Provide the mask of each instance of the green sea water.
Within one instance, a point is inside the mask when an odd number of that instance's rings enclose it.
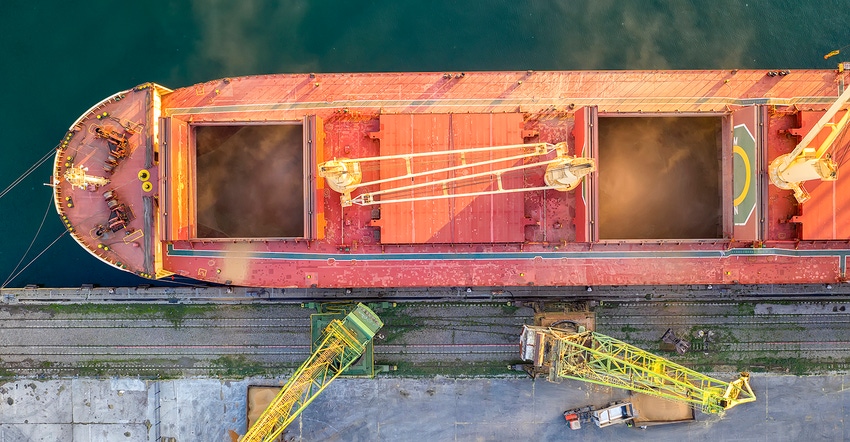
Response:
[[[0,4],[0,117],[0,191],[57,144],[73,121],[96,102],[113,93],[150,80],[174,88],[223,77],[265,73],[306,72],[630,69],[761,68],[765,69],[832,68],[839,57],[824,61],[823,54],[850,43],[848,1],[751,0],[649,1],[607,0],[571,1],[468,0],[372,1],[335,0],[114,2],[93,0],[84,2],[3,0]],[[49,167],[47,163],[0,200],[0,282],[6,279],[29,246],[50,201]],[[136,285],[147,281],[113,269],[93,258],[66,235],[16,278],[10,286],[33,284],[57,287],[90,283],[102,285]],[[27,263],[64,231],[51,207],[40,234],[23,264]]]

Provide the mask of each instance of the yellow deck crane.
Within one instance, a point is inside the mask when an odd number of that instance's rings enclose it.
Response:
[[[285,429],[326,387],[362,355],[366,347],[383,324],[374,312],[363,304],[359,304],[342,320],[336,319],[331,321],[321,334],[315,349],[310,358],[297,369],[279,393],[242,438],[242,442],[274,441]]]
[[[774,159],[769,166],[768,172],[772,183],[779,188],[793,191],[795,198],[800,204],[811,198],[803,186],[804,181],[819,179],[825,181],[837,180],[838,166],[828,153],[835,140],[847,126],[850,116],[850,110],[846,111],[843,116],[836,122],[831,121],[850,98],[850,88],[847,88],[838,98],[799,143],[792,152],[780,156]],[[824,130],[828,130],[826,137],[818,146],[812,145],[813,141]]]
[[[525,326],[521,336],[522,360],[533,362],[534,372],[548,372],[550,380],[573,379],[624,389],[677,401],[685,402],[707,414],[721,413],[739,404],[755,401],[755,396],[749,384],[749,373],[742,373],[739,379],[729,383],[715,379],[613,338],[581,328],[577,331],[539,326]]]

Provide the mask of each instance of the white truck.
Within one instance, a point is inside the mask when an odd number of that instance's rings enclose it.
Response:
[[[606,407],[598,409],[592,406],[590,406],[564,411],[564,417],[571,430],[576,430],[581,428],[581,424],[592,422],[598,427],[603,428],[607,426],[622,423],[630,423],[636,416],[635,410],[631,402],[620,402],[611,404]]]
[[[629,396],[629,400],[612,403],[602,409],[590,406],[564,411],[564,416],[569,428],[573,430],[580,429],[583,423],[593,423],[600,428],[619,423],[625,423],[629,426],[645,429],[650,426],[669,424],[695,422],[695,416],[694,409],[687,403],[663,399],[659,397],[636,393]]]

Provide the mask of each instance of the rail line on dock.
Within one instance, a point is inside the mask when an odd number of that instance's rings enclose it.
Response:
[[[724,367],[728,369],[786,371],[798,374],[822,371],[844,371],[850,368],[850,343],[846,338],[850,330],[850,312],[840,300],[792,302],[772,299],[758,302],[606,302],[596,311],[597,331],[652,351],[660,351],[675,362],[694,367]],[[678,338],[688,342],[690,347],[685,354],[677,355],[671,346],[662,343],[662,337],[669,328]]]
[[[0,359],[7,374],[45,376],[105,376],[110,374],[140,376],[195,376],[286,375],[304,362],[311,354],[310,331],[310,309],[292,305],[266,305],[246,310],[244,306],[220,306],[189,311],[186,316],[164,317],[161,310],[111,308],[61,309],[19,305],[1,308],[7,316],[0,324]],[[475,305],[447,308],[443,314],[436,314],[433,306],[400,306],[382,311],[385,325],[375,340],[374,353],[377,364],[435,365],[440,366],[493,362],[500,366],[517,357],[516,336],[529,315],[513,315],[514,308],[504,310],[502,305]]]
[[[107,309],[105,313],[64,310],[57,313],[38,306],[0,306],[0,360],[6,376],[104,376],[113,375],[154,376],[234,376],[249,375],[284,376],[310,356],[310,309],[288,304],[269,304],[247,309],[243,306],[220,306],[188,312],[185,316],[165,317],[156,312],[134,317],[133,311]],[[588,304],[559,300],[548,305],[562,309],[584,305],[596,311],[596,330],[653,352],[659,351],[660,338],[668,327],[692,344],[688,353],[680,356],[669,350],[660,354],[689,367],[760,367],[773,371],[790,364],[805,364],[813,370],[850,370],[850,343],[845,341],[850,329],[850,313],[837,298],[828,301],[785,302],[679,301],[597,301]],[[523,324],[532,324],[540,301],[509,303],[498,302],[464,303],[415,302],[379,309],[378,313],[385,323],[373,342],[376,364],[404,367],[405,372],[464,375],[467,367],[471,374],[507,374],[506,367],[519,361],[518,337]]]
[[[386,288],[382,289],[362,288],[283,289],[238,287],[185,286],[175,287],[111,287],[41,288],[33,286],[0,289],[0,304],[17,305],[47,305],[71,303],[134,304],[176,304],[181,305],[202,304],[241,305],[290,304],[316,302],[357,302],[494,303],[549,301],[609,301],[642,303],[659,301],[704,302],[741,302],[784,301],[793,302],[850,300],[850,284],[845,283],[829,284],[787,285],[728,285],[557,287],[528,286],[516,287]]]

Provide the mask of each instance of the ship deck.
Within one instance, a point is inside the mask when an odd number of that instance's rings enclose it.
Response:
[[[224,284],[279,287],[597,285],[642,284],[832,282],[843,281],[850,236],[846,180],[807,185],[813,199],[800,207],[789,192],[768,184],[765,169],[770,160],[789,151],[836,98],[848,75],[827,70],[803,70],[776,77],[759,70],[634,71],[317,74],[270,75],[223,79],[169,92],[157,88],[133,90],[121,100],[104,102],[75,122],[73,135],[97,123],[94,116],[105,111],[123,127],[145,121],[147,130],[130,136],[130,143],[139,146],[113,173],[112,184],[138,215],[121,234],[141,230],[152,243],[120,241],[104,252],[98,239],[77,240],[107,261],[147,276],[172,273]],[[358,158],[465,149],[522,143],[566,143],[570,154],[594,157],[600,167],[573,192],[547,190],[343,207],[338,196],[317,175],[316,164],[334,158]],[[303,143],[277,142],[265,148],[249,143],[203,157],[198,132],[282,126],[296,129]],[[77,210],[59,209],[78,232],[90,230],[106,208],[99,192],[71,190],[59,179],[57,201],[71,194]],[[532,160],[518,161],[489,153],[490,166],[524,164],[530,166],[501,180],[505,188],[538,187],[544,179]],[[87,163],[97,163],[105,148],[90,137],[75,135],[59,155],[77,157],[88,148]],[[364,180],[405,173],[405,163],[385,160],[363,170]],[[457,166],[456,160],[416,161],[417,170]],[[149,169],[155,189],[145,193],[137,173]],[[474,191],[492,191],[493,184],[477,182],[469,186]],[[248,225],[259,218],[267,226],[259,230]],[[56,176],[64,174],[64,162],[57,161]],[[454,171],[428,179],[453,178]],[[846,151],[846,138],[837,143]],[[209,212],[217,204],[226,209]]]
[[[147,85],[114,94],[93,106],[72,125],[58,146],[54,167],[54,193],[57,211],[74,239],[97,258],[109,264],[145,277],[156,276],[157,259],[155,195],[153,183],[160,182],[154,145],[155,130],[151,110],[154,98],[152,85]],[[66,173],[78,166],[90,177],[107,180],[107,184],[89,183],[79,187],[73,185],[66,177]],[[98,134],[99,129],[112,134],[112,138]],[[119,209],[111,210],[110,202]]]

